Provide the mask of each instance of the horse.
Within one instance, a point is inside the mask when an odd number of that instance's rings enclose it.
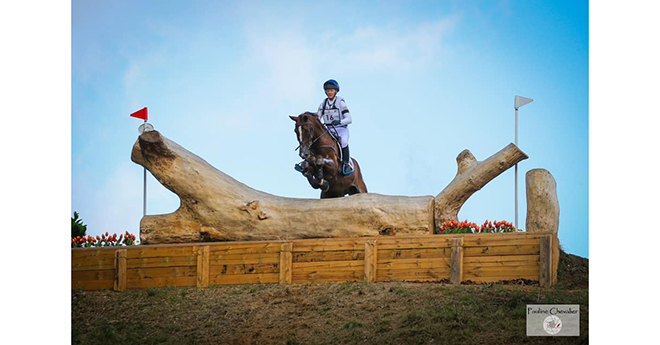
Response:
[[[299,155],[303,160],[303,174],[308,180],[311,186],[316,189],[321,189],[320,199],[340,197],[361,193],[367,193],[367,188],[364,182],[358,162],[351,157],[355,171],[348,175],[342,175],[342,162],[339,157],[341,150],[340,144],[332,135],[329,129],[322,124],[316,113],[306,112],[296,116],[288,116],[296,122],[294,130],[299,142]]]

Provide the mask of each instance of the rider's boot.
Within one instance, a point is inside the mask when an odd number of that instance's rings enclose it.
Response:
[[[342,148],[343,164],[343,170],[342,168],[343,175],[348,175],[354,172],[352,167],[350,166],[349,162],[350,158],[349,151],[349,147],[347,146],[344,148]]]

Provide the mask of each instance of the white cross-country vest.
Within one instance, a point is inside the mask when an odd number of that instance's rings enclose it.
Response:
[[[346,108],[342,113],[342,109],[340,109],[340,103],[345,102],[342,97],[336,96],[332,102],[327,98],[322,102],[320,106],[317,114],[322,121],[327,125],[332,123],[335,119],[341,121],[347,118],[350,120],[348,121],[342,121],[346,123],[339,125],[344,127],[352,122],[350,118],[350,114]]]

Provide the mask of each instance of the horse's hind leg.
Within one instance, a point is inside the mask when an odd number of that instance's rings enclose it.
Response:
[[[362,193],[367,193],[368,192],[361,173],[361,169],[357,161],[354,158],[350,158],[353,160],[355,167],[355,180],[353,186],[351,186],[351,189],[355,188],[357,191],[356,193]],[[349,192],[351,195],[355,193],[351,194],[350,191]]]

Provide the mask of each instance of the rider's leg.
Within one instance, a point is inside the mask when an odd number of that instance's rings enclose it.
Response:
[[[353,169],[350,165],[349,162],[350,160],[349,147],[348,145],[342,149],[343,163],[343,167],[342,171],[344,175],[348,175],[352,173],[353,173]]]
[[[349,164],[350,158],[348,146],[349,138],[349,131],[347,127],[337,127],[337,132],[340,137],[340,142],[342,149],[342,156],[343,160],[342,173],[345,175],[353,174],[353,170]]]

